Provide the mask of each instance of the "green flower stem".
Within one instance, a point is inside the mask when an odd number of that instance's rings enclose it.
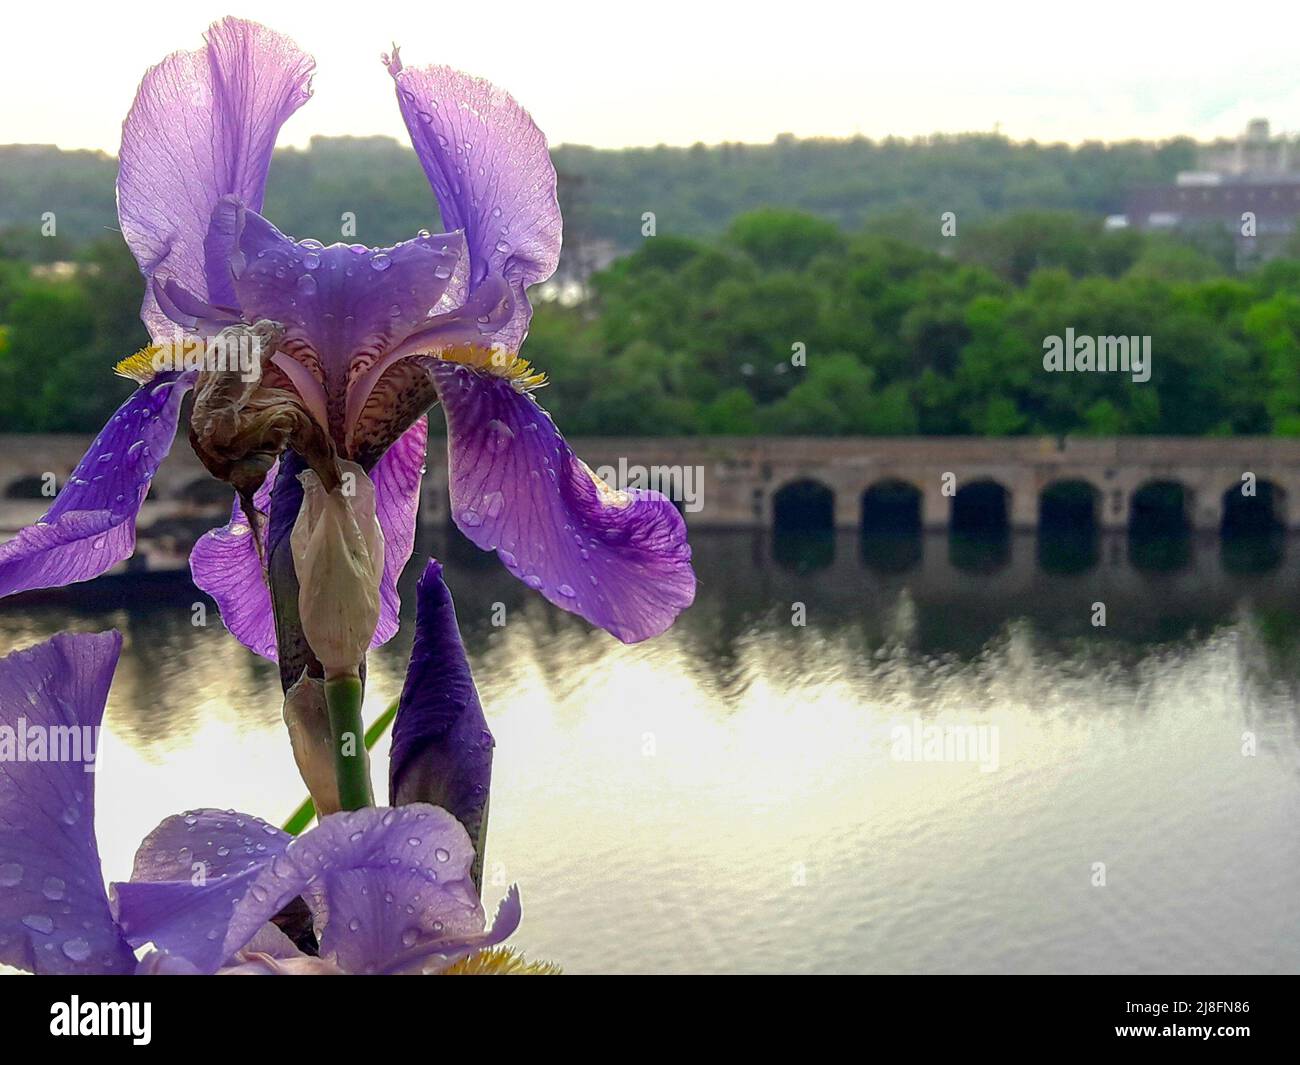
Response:
[[[343,675],[326,679],[324,684],[335,756],[335,770],[340,803],[343,810],[354,810],[374,805],[368,758],[361,713],[363,686],[357,675]]]

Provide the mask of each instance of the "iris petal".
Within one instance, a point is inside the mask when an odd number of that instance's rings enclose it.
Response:
[[[173,444],[182,399],[193,383],[193,375],[165,372],[135,391],[111,418],[86,453],[49,511],[35,524],[0,546],[0,596],[35,589],[61,586],[99,576],[134,552],[135,520],[153,476]]]
[[[376,515],[385,538],[384,568],[380,586],[381,600],[380,618],[371,646],[376,648],[398,632],[400,604],[397,582],[412,554],[418,514],[420,488],[425,468],[428,422],[426,417],[420,417],[388,450],[370,472],[376,495]]]
[[[527,392],[519,391],[506,379],[450,363],[430,361],[447,419],[452,516],[463,533],[480,548],[494,549],[509,570],[556,605],[574,612],[629,644],[659,634],[694,600],[695,584],[683,520],[667,497],[649,490],[612,491],[575,457],[548,415]]]
[[[509,95],[491,83],[444,66],[404,68],[395,51],[387,65],[395,81],[399,106],[411,140],[436,196],[445,228],[464,230],[471,262],[470,293],[489,276],[503,277],[514,293],[513,313],[496,338],[511,351],[517,351],[527,331],[531,310],[524,289],[549,277],[558,264],[562,226],[556,191],[556,175],[544,136],[528,113]]]
[[[277,648],[273,608],[254,539],[255,533],[236,495],[230,520],[226,525],[210,531],[196,542],[189,559],[194,584],[215,600],[226,628],[249,649],[270,660],[276,660]],[[258,510],[267,514],[279,465],[277,461],[253,499]],[[266,525],[264,520],[259,526],[265,551]]]
[[[235,301],[226,262],[205,255],[212,210],[220,197],[232,194],[257,211],[261,206],[271,155],[280,127],[309,96],[313,61],[288,38],[259,25],[227,17],[209,27],[203,48],[174,53],[146,73],[123,128],[118,185],[119,218],[124,236],[146,277],[174,278],[204,301],[229,305]],[[170,335],[172,328],[149,286],[141,312],[147,327],[154,336]]]
[[[462,826],[444,810],[418,803],[398,809],[371,808],[331,815],[296,840],[245,815],[200,811],[166,820],[147,840],[137,858],[137,873],[168,878],[114,884],[121,926],[132,943],[149,942],[205,972],[214,972],[248,943],[283,906],[301,893],[314,912],[323,957],[354,973],[389,971],[407,966],[415,954],[456,956],[483,937],[484,915],[468,875],[474,851]],[[204,865],[204,877],[194,876],[193,859],[209,838],[231,852]]]
[[[233,199],[220,201],[213,215],[213,228],[232,265],[235,291],[246,321],[267,319],[283,323],[287,330],[284,348],[306,347],[319,363],[328,395],[343,397],[357,358],[376,359],[426,322],[449,285],[464,245],[460,234],[421,235],[395,246],[371,249],[361,245],[321,247],[317,242],[296,242]]]
[[[0,759],[0,962],[39,973],[127,973],[136,962],[113,920],[104,888],[94,828],[94,774],[86,769],[93,766],[95,747],[84,748],[88,735],[93,745],[123,640],[117,632],[95,634],[61,634],[44,643],[0,659],[0,725],[28,738],[23,760],[9,756]],[[31,761],[33,736],[45,736],[45,756]],[[77,746],[59,756],[48,744],[74,741]]]

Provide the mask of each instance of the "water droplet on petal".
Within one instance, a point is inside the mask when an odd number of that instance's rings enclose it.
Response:
[[[497,419],[492,419],[488,424],[488,446],[494,453],[500,453],[506,449],[514,438],[514,432],[507,424]]]
[[[392,260],[387,254],[380,252],[374,255],[371,260],[371,267],[377,271],[382,271],[386,270],[391,266]]]
[[[450,852],[443,848],[437,848],[435,851],[435,859],[440,862],[447,862],[450,858]]]
[[[17,863],[7,863],[0,866],[0,887],[11,887],[15,886],[21,882],[23,875],[23,867]]]
[[[21,920],[22,924],[32,930],[44,934],[48,934],[53,931],[54,923],[49,916],[41,914],[25,915]]]
[[[61,949],[65,956],[73,961],[80,962],[88,959],[91,951],[88,941],[80,937],[67,940],[62,944]]]
[[[304,255],[303,264],[306,269],[311,270],[318,268],[320,261],[320,255],[315,251],[309,251]]]
[[[313,296],[317,291],[317,280],[310,274],[303,274],[297,279],[296,286],[298,292],[305,296]]]
[[[49,876],[43,881],[42,892],[45,897],[52,901],[57,901],[63,897],[66,886],[65,881],[58,877],[54,876]]]

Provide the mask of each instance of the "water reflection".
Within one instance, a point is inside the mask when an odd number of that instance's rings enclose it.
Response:
[[[851,534],[780,544],[765,532],[693,536],[700,586],[698,602],[663,639],[627,648],[532,595],[489,556],[426,532],[419,549],[442,556],[498,747],[487,875],[489,905],[516,879],[525,893],[521,946],[576,971],[1293,971],[1300,949],[1293,900],[1300,895],[1300,758],[1296,701],[1300,691],[1300,564],[1286,545],[1268,566],[1237,567],[1226,544],[1189,537],[1180,569],[1137,568],[1125,537],[1099,537],[1090,551],[1009,534],[984,547],[997,564],[955,551],[946,535],[866,542]],[[204,804],[284,817],[301,797],[282,729],[275,670],[237,647],[214,618],[195,626],[197,594],[185,581],[103,581],[47,600],[0,604],[0,644],[24,646],[63,628],[122,628],[127,642],[110,705],[99,787],[101,845],[110,877],[126,874],[135,843],[167,813]],[[999,767],[897,760],[891,737],[914,724],[996,727]],[[410,628],[372,657],[366,716],[376,715],[401,686]],[[1089,883],[1093,862],[1107,862],[1111,885],[1101,892]],[[404,608],[411,609],[416,565],[403,578]],[[1095,602],[1106,604],[1106,626],[1093,625]],[[495,603],[505,604],[506,625],[493,625]],[[1242,756],[1247,734],[1258,754]]]

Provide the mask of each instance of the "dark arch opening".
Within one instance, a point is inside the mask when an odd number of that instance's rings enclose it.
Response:
[[[5,492],[5,498],[19,500],[53,499],[44,492],[46,480],[42,475],[30,475],[19,478],[8,485]]]
[[[921,525],[922,497],[920,490],[908,482],[892,479],[875,483],[863,493],[861,504],[861,546],[863,563],[870,569],[883,573],[902,573],[919,564],[922,557]]]
[[[773,521],[775,529],[794,531],[813,531],[832,530],[834,526],[834,495],[831,489],[820,482],[806,479],[787,484],[776,492],[773,498]]]
[[[960,487],[953,499],[949,551],[950,561],[955,568],[977,572],[991,572],[1005,565],[1010,559],[1009,491],[1001,485],[991,480],[979,480]]]
[[[1139,487],[1132,496],[1129,521],[1129,556],[1131,565],[1139,570],[1168,571],[1179,569],[1191,562],[1190,528],[1188,518],[1188,493],[1181,483],[1169,481],[1153,481]]]
[[[1283,528],[1281,516],[1283,512],[1284,493],[1277,485],[1268,481],[1258,481],[1252,486],[1242,485],[1228,489],[1223,496],[1223,513],[1221,531],[1226,535],[1270,533]]]
[[[828,486],[809,478],[784,485],[773,495],[773,557],[779,564],[803,572],[828,566],[834,560],[834,493]]]
[[[1172,535],[1185,534],[1189,528],[1187,491],[1181,483],[1169,481],[1154,481],[1143,485],[1134,492],[1131,505],[1129,525],[1130,533]]]
[[[1001,533],[1009,529],[1009,502],[1010,494],[1006,488],[992,480],[982,480],[969,483],[959,488],[953,500],[951,523],[953,531],[968,533]]]
[[[1281,564],[1285,551],[1285,528],[1282,516],[1285,512],[1285,496],[1283,490],[1272,482],[1260,481],[1251,484],[1243,483],[1227,490],[1222,497],[1221,548],[1221,562],[1225,571],[1235,573],[1265,573]]]
[[[1040,507],[1039,528],[1045,531],[1090,531],[1096,528],[1100,494],[1089,482],[1078,480],[1053,481],[1040,492]]]
[[[1050,483],[1039,495],[1039,519],[1037,549],[1039,565],[1047,572],[1067,574],[1084,572],[1097,564],[1099,557],[1098,515],[1101,497],[1100,492],[1085,480],[1067,480]]]

